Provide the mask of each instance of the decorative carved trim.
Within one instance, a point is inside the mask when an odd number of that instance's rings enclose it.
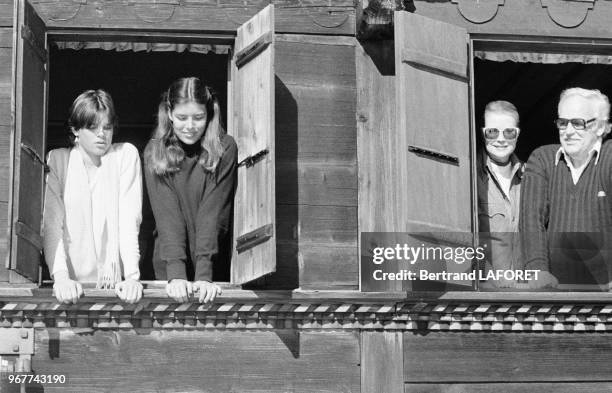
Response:
[[[549,17],[557,24],[563,27],[570,28],[576,27],[582,24],[586,18],[589,10],[593,9],[595,0],[541,0],[542,7],[547,9]]]
[[[198,16],[211,17],[211,12],[218,13],[218,18],[229,21],[231,26],[238,27],[267,5],[273,3],[280,13],[277,17],[287,24],[287,19],[307,20],[319,29],[330,30],[346,29],[355,13],[355,2],[351,0],[267,0],[245,0],[241,1],[233,0],[32,0],[43,21],[64,22],[91,24],[91,14],[104,23],[108,23],[118,15],[129,13],[148,24],[155,24],[167,22],[172,22],[173,26],[180,23],[182,19],[189,15],[189,21],[197,20]],[[124,21],[118,20],[119,24]]]
[[[496,15],[500,6],[504,6],[505,0],[451,0],[452,3],[456,4],[461,15],[467,20],[473,23],[478,24],[485,23],[493,19]]]
[[[87,0],[30,0],[40,14],[45,16],[48,20],[57,21],[67,21],[72,19],[77,16],[82,6],[87,4]]]
[[[178,304],[151,300],[145,300],[135,305],[118,304],[113,302],[81,303],[74,305],[64,305],[48,301],[27,303],[10,301],[0,302],[0,328],[44,328],[129,329],[142,328],[165,329],[246,329],[271,330],[275,329],[370,330],[466,331],[557,332],[599,332],[612,331],[612,304],[592,304],[468,303],[464,304],[424,302],[399,303],[395,302],[368,304],[333,300],[329,302],[310,302],[286,303],[270,300],[266,302],[229,302],[206,305],[195,303]]]

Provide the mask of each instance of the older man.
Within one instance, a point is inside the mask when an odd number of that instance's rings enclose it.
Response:
[[[530,156],[525,170],[521,202],[520,228],[524,245],[526,269],[541,269],[538,279],[530,282],[530,286],[534,288],[564,284],[608,284],[609,278],[605,236],[612,231],[612,195],[608,196],[612,191],[612,143],[602,143],[604,135],[609,131],[610,104],[607,97],[597,90],[588,90],[580,88],[571,88],[562,92],[558,106],[558,119],[554,122],[559,131],[560,145],[549,145],[538,148]]]
[[[477,184],[478,188],[478,201],[479,227],[481,234],[481,243],[487,245],[485,270],[511,270],[518,269],[520,256],[518,238],[520,190],[523,165],[514,153],[520,132],[518,111],[512,103],[505,101],[492,101],[485,107],[482,133],[485,143],[485,151],[479,157]],[[514,282],[503,279],[489,283],[496,287],[514,287]]]

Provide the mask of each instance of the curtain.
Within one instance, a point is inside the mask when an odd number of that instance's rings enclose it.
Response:
[[[509,61],[521,63],[530,63],[553,64],[568,63],[572,62],[586,64],[602,64],[607,65],[612,64],[612,56],[592,54],[566,53],[553,53],[531,52],[497,51],[474,51],[475,57],[483,60],[496,61],[498,62]]]
[[[125,42],[54,42],[58,49],[71,49],[75,50],[90,49],[96,49],[122,51],[127,51],[142,52],[140,51],[154,52],[158,51],[163,52],[182,52],[187,51],[197,53],[206,54],[210,53],[217,54],[228,54],[232,46],[228,45],[192,44],[168,43]]]

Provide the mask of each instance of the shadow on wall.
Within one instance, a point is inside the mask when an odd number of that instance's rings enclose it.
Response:
[[[298,256],[299,252],[297,230],[299,223],[299,216],[298,195],[299,191],[298,176],[298,110],[297,103],[290,91],[280,78],[275,76],[275,142],[276,176],[275,183],[276,215],[275,219],[277,248],[276,257],[277,267],[275,273],[251,283],[248,287],[253,288],[292,289],[299,287],[299,269]]]

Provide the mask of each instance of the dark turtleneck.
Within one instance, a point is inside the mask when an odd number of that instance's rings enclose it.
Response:
[[[231,211],[237,180],[237,145],[231,136],[223,135],[220,141],[225,150],[214,173],[205,170],[197,161],[201,150],[200,144],[189,145],[181,144],[186,154],[179,171],[166,176],[154,175],[148,167],[145,171],[145,179],[157,227],[160,258],[166,262],[167,279],[193,279],[187,276],[186,264],[193,264],[195,272],[194,280],[212,281],[212,259],[219,251],[218,241],[228,231]]]
[[[195,143],[191,145],[186,144],[181,141],[179,141],[180,146],[183,150],[185,152],[185,156],[188,157],[199,157],[200,154],[202,150],[201,145],[201,143]]]

